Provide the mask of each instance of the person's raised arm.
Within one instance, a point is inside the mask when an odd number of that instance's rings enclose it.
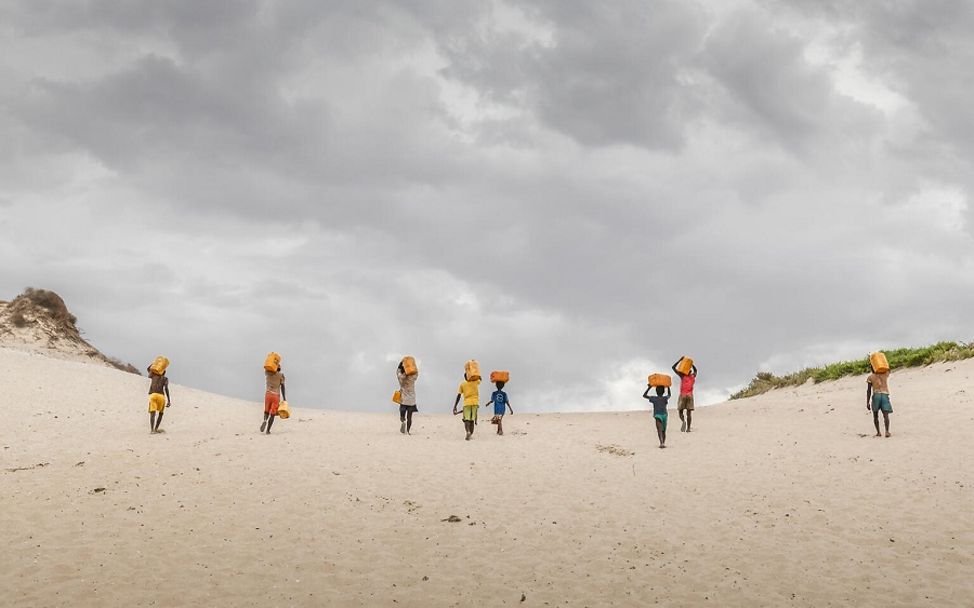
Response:
[[[671,389],[670,387],[666,387],[666,397],[668,400],[671,396]]]
[[[692,375],[696,377],[698,372],[697,368],[695,364],[693,364],[692,367]]]
[[[677,366],[683,359],[683,357],[682,357],[676,361],[672,366],[671,368],[677,375],[682,377],[683,374],[677,370]]]
[[[646,390],[643,395],[644,400],[645,399],[649,399],[650,397],[649,392],[653,389],[652,385],[648,385]]]

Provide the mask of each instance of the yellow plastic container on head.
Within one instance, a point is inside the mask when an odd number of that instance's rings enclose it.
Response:
[[[284,419],[288,419],[291,413],[287,401],[281,401],[278,408],[278,417]]]
[[[264,369],[269,372],[277,372],[280,367],[281,359],[281,355],[275,352],[270,352],[265,359]]]
[[[677,371],[682,374],[688,374],[692,371],[693,363],[693,359],[686,356],[683,356],[676,366]]]
[[[890,371],[890,367],[884,352],[876,352],[871,354],[869,358],[872,369],[876,373],[887,373]]]
[[[492,371],[490,375],[490,383],[505,382],[505,383],[509,382],[509,371]]]
[[[410,356],[405,356],[402,360],[402,364],[404,371],[406,375],[416,375],[418,372],[418,368],[415,361],[414,357]]]
[[[401,404],[401,391],[398,390],[394,392],[391,401],[397,404]]]
[[[164,374],[170,362],[168,358],[160,355],[156,357],[152,364],[149,367],[150,372],[160,376]]]
[[[671,377],[667,374],[658,373],[654,373],[649,375],[648,380],[649,385],[653,387],[672,387],[672,381]]]
[[[466,362],[465,367],[465,374],[469,382],[470,381],[481,381],[481,375],[478,362],[472,359]]]

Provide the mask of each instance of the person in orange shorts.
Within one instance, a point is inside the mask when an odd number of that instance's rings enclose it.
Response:
[[[164,370],[162,374],[157,374],[150,365],[148,369],[150,381],[148,410],[150,415],[150,433],[158,433],[162,432],[159,427],[161,423],[165,409],[171,406],[168,378],[165,374]]]
[[[286,400],[285,385],[285,377],[282,372],[280,364],[275,372],[265,371],[266,383],[266,388],[264,406],[264,420],[260,427],[260,432],[265,432],[266,427],[266,434],[270,434],[272,425],[278,413],[278,409],[282,398]]]

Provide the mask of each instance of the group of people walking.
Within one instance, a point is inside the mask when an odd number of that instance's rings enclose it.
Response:
[[[263,419],[258,431],[269,434],[276,418],[287,418],[291,414],[286,399],[285,377],[282,371],[280,354],[271,352],[264,361],[265,389]],[[870,356],[874,372],[867,377],[866,408],[872,412],[877,437],[881,436],[879,415],[882,411],[886,437],[891,437],[889,415],[893,411],[889,395],[889,367],[882,352]],[[481,381],[479,366],[475,360],[467,362],[453,407],[453,415],[462,414],[466,440],[470,441],[476,429],[480,404],[479,390]],[[400,361],[396,369],[399,390],[394,393],[393,401],[399,404],[400,432],[407,435],[411,434],[414,413],[418,412],[416,389],[419,370],[413,358],[408,356]],[[150,381],[148,406],[151,433],[163,432],[160,428],[165,410],[171,406],[168,378],[165,373],[170,361],[159,355],[147,369]],[[678,412],[681,422],[681,432],[691,432],[694,407],[694,390],[698,369],[692,359],[681,357],[671,368],[680,380],[680,394],[678,400]],[[651,403],[660,447],[665,449],[668,417],[667,407],[671,394],[671,377],[661,374],[652,374],[643,397]],[[485,406],[493,406],[492,424],[497,426],[497,435],[503,435],[503,420],[506,414],[514,414],[509,396],[504,389],[509,379],[509,372],[493,372],[490,377],[496,388]]]
[[[466,434],[465,439],[469,441],[473,435],[478,424],[480,401],[479,388],[481,381],[479,366],[475,359],[466,363],[462,382],[459,386],[453,408],[453,415],[461,414],[460,401],[463,400],[462,417]],[[420,372],[412,357],[406,356],[399,364],[396,371],[400,389],[393,394],[393,401],[399,403],[400,422],[400,432],[408,435],[411,431],[413,414],[418,411],[415,386]],[[504,388],[509,378],[509,372],[493,372],[490,377],[496,388],[491,396],[491,400],[484,406],[493,405],[493,416],[490,422],[497,426],[497,435],[503,435],[503,419],[507,412],[513,415],[513,409],[509,398]]]

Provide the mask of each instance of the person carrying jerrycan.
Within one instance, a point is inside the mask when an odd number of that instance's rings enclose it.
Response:
[[[693,394],[695,382],[697,375],[697,368],[692,359],[685,357],[681,357],[672,367],[673,371],[677,374],[680,379],[680,394],[678,400],[678,412],[681,422],[681,432],[691,432],[692,416],[694,409],[694,396]]]
[[[513,410],[507,393],[503,390],[506,384],[509,380],[509,373],[505,371],[496,371],[491,373],[491,380],[495,385],[497,390],[492,393],[490,403],[493,403],[493,416],[490,423],[497,425],[497,435],[503,435],[503,417],[508,409],[513,416]]]
[[[457,416],[459,403],[463,398],[463,420],[466,432],[465,440],[469,441],[475,430],[479,405],[479,384],[481,380],[477,361],[471,360],[466,364],[464,376],[464,380],[459,386],[452,413]]]
[[[171,406],[171,398],[169,392],[169,383],[166,371],[170,361],[165,357],[159,356],[147,369],[150,381],[149,394],[150,433],[163,433],[160,427],[165,409]]]
[[[285,377],[282,372],[281,363],[281,357],[278,353],[272,352],[267,355],[264,366],[266,387],[264,405],[264,419],[260,427],[260,432],[270,434],[274,420],[278,413],[282,398],[286,400],[285,385]]]

